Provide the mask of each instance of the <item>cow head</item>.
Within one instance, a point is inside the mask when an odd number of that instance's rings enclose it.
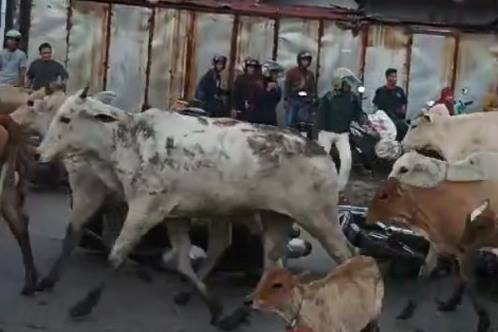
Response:
[[[446,176],[448,166],[447,162],[425,156],[420,154],[415,151],[410,151],[402,156],[394,163],[393,168],[388,177],[392,177],[397,179],[404,183],[420,187],[433,187],[444,180]]]
[[[449,118],[431,113],[423,113],[420,117],[417,125],[412,125],[402,142],[404,151],[416,150],[425,155],[445,160],[441,146],[441,142],[444,142],[445,135],[446,133],[443,126],[440,124]]]
[[[280,312],[287,306],[289,305],[292,299],[292,291],[301,281],[301,276],[292,275],[290,272],[282,268],[273,268],[266,271],[263,275],[252,296],[253,308],[257,310]]]
[[[114,145],[113,136],[113,132],[120,120],[125,118],[124,112],[116,108],[105,104],[96,98],[88,97],[88,87],[67,98],[55,115],[41,144],[38,150],[42,161],[48,161],[52,160],[65,153],[100,153],[105,156],[110,154]],[[103,95],[109,96],[109,92]]]
[[[366,221],[367,224],[373,224],[380,221],[399,221],[409,224],[413,222],[413,205],[411,197],[407,193],[401,182],[395,178],[389,178],[377,191],[371,203],[368,213]]]
[[[478,249],[487,245],[495,238],[498,231],[498,226],[495,213],[490,208],[489,200],[485,200],[482,204],[467,215],[465,228],[460,243],[460,247],[463,251],[466,248]]]

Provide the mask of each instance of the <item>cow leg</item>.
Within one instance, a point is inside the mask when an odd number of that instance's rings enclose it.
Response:
[[[38,275],[35,267],[28,228],[28,217],[23,213],[21,209],[17,209],[14,205],[9,202],[5,202],[2,209],[2,213],[11,231],[18,243],[22,253],[25,272],[25,284],[21,294],[26,295],[33,295],[35,291]]]
[[[150,201],[146,199],[130,202],[127,216],[122,229],[112,248],[111,252],[108,258],[111,266],[109,271],[104,278],[97,285],[88,292],[85,298],[74,305],[70,310],[70,315],[75,318],[88,315],[98,303],[104,289],[109,282],[124,264],[128,255],[144,235],[151,229],[162,221],[165,211],[169,213],[169,209],[165,210],[157,208],[159,202],[155,201]]]
[[[200,280],[205,280],[205,279],[216,265],[219,260],[229,245],[230,235],[230,224],[225,218],[218,221],[211,220],[210,223],[208,237],[208,242],[207,259],[200,269],[197,274]],[[175,296],[175,303],[180,305],[188,302],[190,298],[192,290],[185,292],[181,292]]]
[[[462,302],[462,300],[467,284],[466,282],[460,279],[459,279],[452,294],[448,300],[444,301],[437,300],[438,308],[439,311],[444,311],[444,312],[457,310],[456,309],[458,305],[459,306]]]
[[[478,325],[477,332],[488,332],[490,328],[491,324],[489,314],[487,310],[483,304],[479,301],[477,297],[475,284],[471,285],[473,286],[467,289],[467,293],[470,299],[474,309],[478,316]]]
[[[191,247],[191,241],[188,233],[190,226],[189,220],[179,219],[167,221],[168,234],[173,250],[177,250],[177,268],[180,273],[188,279],[198,292],[201,297],[208,307],[211,315],[211,324],[216,324],[223,311],[223,308],[220,302],[209,294],[206,286],[195,272],[192,267],[189,255]]]
[[[37,290],[42,291],[53,288],[60,278],[63,270],[69,258],[81,239],[82,235],[82,228],[87,221],[93,216],[103,203],[106,191],[103,187],[99,188],[98,185],[90,191],[90,187],[85,190],[80,190],[80,188],[73,192],[73,207],[71,211],[69,224],[67,228],[65,237],[63,241],[61,253],[56,261],[52,266],[49,273],[47,275],[37,286]]]
[[[286,245],[289,239],[290,230],[292,229],[293,220],[289,217],[277,214],[275,213],[265,212],[261,214],[261,219],[263,226],[263,236],[264,258],[264,269],[275,266],[283,266],[286,261]]]
[[[335,206],[332,208],[328,208],[326,213],[315,215],[303,215],[299,217],[299,223],[310,235],[316,238],[331,257],[335,260],[337,264],[341,264],[358,252],[348,241],[339,225],[337,213]]]

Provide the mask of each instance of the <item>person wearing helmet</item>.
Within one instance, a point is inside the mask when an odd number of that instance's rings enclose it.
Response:
[[[258,60],[248,57],[243,61],[243,73],[237,77],[234,83],[233,96],[233,106],[237,118],[243,120],[243,121],[254,122],[255,102],[255,98],[258,87],[261,83],[261,66]]]
[[[302,51],[297,56],[297,66],[287,72],[285,83],[285,91],[284,100],[286,104],[286,109],[287,113],[286,120],[289,127],[300,121],[299,120],[299,115],[306,106],[305,100],[299,97],[299,93],[305,92],[307,97],[312,101],[316,96],[316,90],[315,77],[313,73],[309,68],[312,61],[312,56],[310,52]]]
[[[282,91],[278,83],[278,79],[284,75],[284,68],[276,62],[272,61],[266,61],[262,67],[262,80],[256,91],[254,113],[254,123],[256,123],[277,126],[277,119],[276,108],[282,97]]]
[[[24,81],[27,64],[27,57],[25,53],[19,49],[19,44],[22,36],[20,32],[16,30],[9,30],[6,34],[6,45],[7,47],[0,52],[0,84],[7,84],[15,86],[24,86]]]
[[[225,115],[225,106],[223,97],[226,93],[222,88],[222,82],[221,73],[226,69],[227,59],[224,55],[217,55],[212,58],[212,68],[202,76],[196,89],[195,95],[195,99],[201,102],[203,108],[211,117],[221,117]]]

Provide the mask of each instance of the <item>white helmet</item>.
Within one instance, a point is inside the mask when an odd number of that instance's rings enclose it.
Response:
[[[5,36],[7,38],[17,39],[18,40],[22,38],[22,35],[18,30],[12,29],[8,31]]]

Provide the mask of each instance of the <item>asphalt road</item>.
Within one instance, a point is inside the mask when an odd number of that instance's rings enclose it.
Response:
[[[137,277],[137,267],[129,265],[115,278],[104,294],[100,303],[91,316],[82,321],[76,322],[67,317],[68,308],[83,296],[105,271],[106,262],[103,257],[86,253],[80,249],[73,257],[62,280],[52,292],[38,294],[30,299],[19,295],[23,280],[23,270],[17,246],[5,225],[0,223],[0,332],[75,331],[87,332],[100,331],[181,332],[203,332],[218,331],[208,324],[209,319],[207,311],[198,298],[194,297],[186,307],[179,307],[172,302],[172,294],[184,286],[177,276],[165,273],[151,272],[152,282],[147,282]],[[455,313],[438,313],[432,299],[449,294],[453,280],[446,279],[430,282],[425,281],[393,280],[386,276],[386,295],[383,313],[380,321],[381,331],[398,332],[416,331],[437,332],[467,332],[476,330],[476,318],[467,299]],[[29,197],[28,203],[31,219],[30,227],[37,266],[42,273],[46,272],[58,253],[67,222],[69,203],[65,194],[37,193]],[[239,276],[216,274],[208,280],[209,287],[221,297],[226,309],[233,308],[253,287]],[[331,261],[316,243],[311,257],[292,261],[293,267],[319,273],[325,273],[333,266]],[[250,325],[241,326],[240,331],[275,332],[285,330],[280,318],[270,315],[255,313],[250,317]],[[409,321],[397,321],[395,317],[410,296],[416,296],[421,302],[413,319]],[[498,306],[496,302],[488,304],[494,326],[498,326]]]

